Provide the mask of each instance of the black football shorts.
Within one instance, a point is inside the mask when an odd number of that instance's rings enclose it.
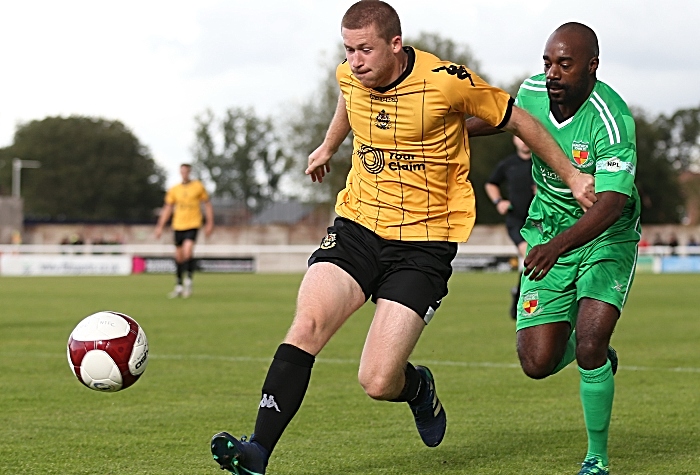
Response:
[[[452,263],[457,251],[457,243],[438,241],[412,241],[386,240],[364,227],[350,220],[343,218],[336,218],[317,250],[311,256],[308,262],[309,266],[319,262],[333,263],[347,272],[361,287],[367,299],[371,298],[373,302],[380,298],[397,302],[415,311],[428,324],[447,292],[447,283],[452,273]]]
[[[174,240],[177,247],[181,246],[185,240],[189,240],[196,241],[198,230],[196,227],[195,229],[183,230],[174,232]]]
[[[519,224],[507,224],[507,231],[509,236],[513,243],[517,246],[522,242],[524,242],[524,238],[521,236],[520,231],[524,223],[524,221],[522,224],[518,223]]]

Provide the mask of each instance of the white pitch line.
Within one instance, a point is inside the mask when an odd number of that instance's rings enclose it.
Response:
[[[270,363],[273,358],[259,358],[251,357],[203,355],[148,355],[157,359],[187,359],[210,360],[237,362],[253,362]],[[422,364],[438,366],[446,366],[488,368],[520,369],[520,365],[516,363],[473,362],[441,360],[419,360]],[[633,366],[627,366],[621,365],[618,370],[645,372],[665,371],[670,372],[700,373],[700,368],[690,367],[661,368],[657,367]],[[317,358],[316,362],[320,363],[337,364],[359,364],[359,360],[347,359]]]
[[[236,362],[270,363],[273,358],[196,354],[192,355],[156,354],[151,353],[148,358],[170,360],[190,360]],[[471,368],[488,368],[519,369],[520,365],[515,363],[473,362],[440,360],[418,360],[423,364],[437,366],[447,366]],[[637,372],[665,372],[688,373],[700,373],[700,367],[676,367],[670,368],[639,366],[629,366],[621,365],[618,370]],[[0,352],[1,356],[19,357],[24,358],[33,356],[43,358],[66,357],[65,354],[49,353],[18,353]],[[351,359],[317,358],[315,362],[323,364],[346,364],[359,365],[359,360]],[[574,368],[575,364],[569,367]]]
[[[270,363],[272,358],[241,357],[237,356],[191,355],[153,355],[149,354],[149,358],[179,360],[189,359],[204,360],[211,360],[235,362],[253,362]],[[520,368],[519,364],[509,363],[489,363],[445,361],[431,360],[421,360],[422,363],[433,365],[470,367],[516,368]],[[359,360],[347,359],[323,358],[317,358],[315,362],[325,364],[359,364]]]

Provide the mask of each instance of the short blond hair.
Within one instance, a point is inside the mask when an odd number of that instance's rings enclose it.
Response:
[[[389,42],[396,36],[402,36],[401,26],[399,16],[392,6],[380,0],[361,0],[351,6],[346,12],[341,22],[341,28],[353,30],[362,29],[375,24],[378,33],[381,38]]]

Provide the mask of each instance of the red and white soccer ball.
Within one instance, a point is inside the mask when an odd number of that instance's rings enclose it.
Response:
[[[67,356],[71,369],[78,380],[90,389],[106,392],[114,392],[127,388],[135,383],[146,369],[148,358],[148,342],[144,331],[136,321],[128,316],[117,312],[103,311],[86,317],[75,328],[68,339]]]

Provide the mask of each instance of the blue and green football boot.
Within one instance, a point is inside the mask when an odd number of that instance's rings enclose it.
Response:
[[[211,451],[214,459],[220,466],[221,470],[226,470],[235,475],[264,475],[268,460],[268,455],[265,450],[261,445],[254,441],[254,435],[249,442],[244,435],[240,441],[226,432],[221,432],[213,436],[211,443]]]

